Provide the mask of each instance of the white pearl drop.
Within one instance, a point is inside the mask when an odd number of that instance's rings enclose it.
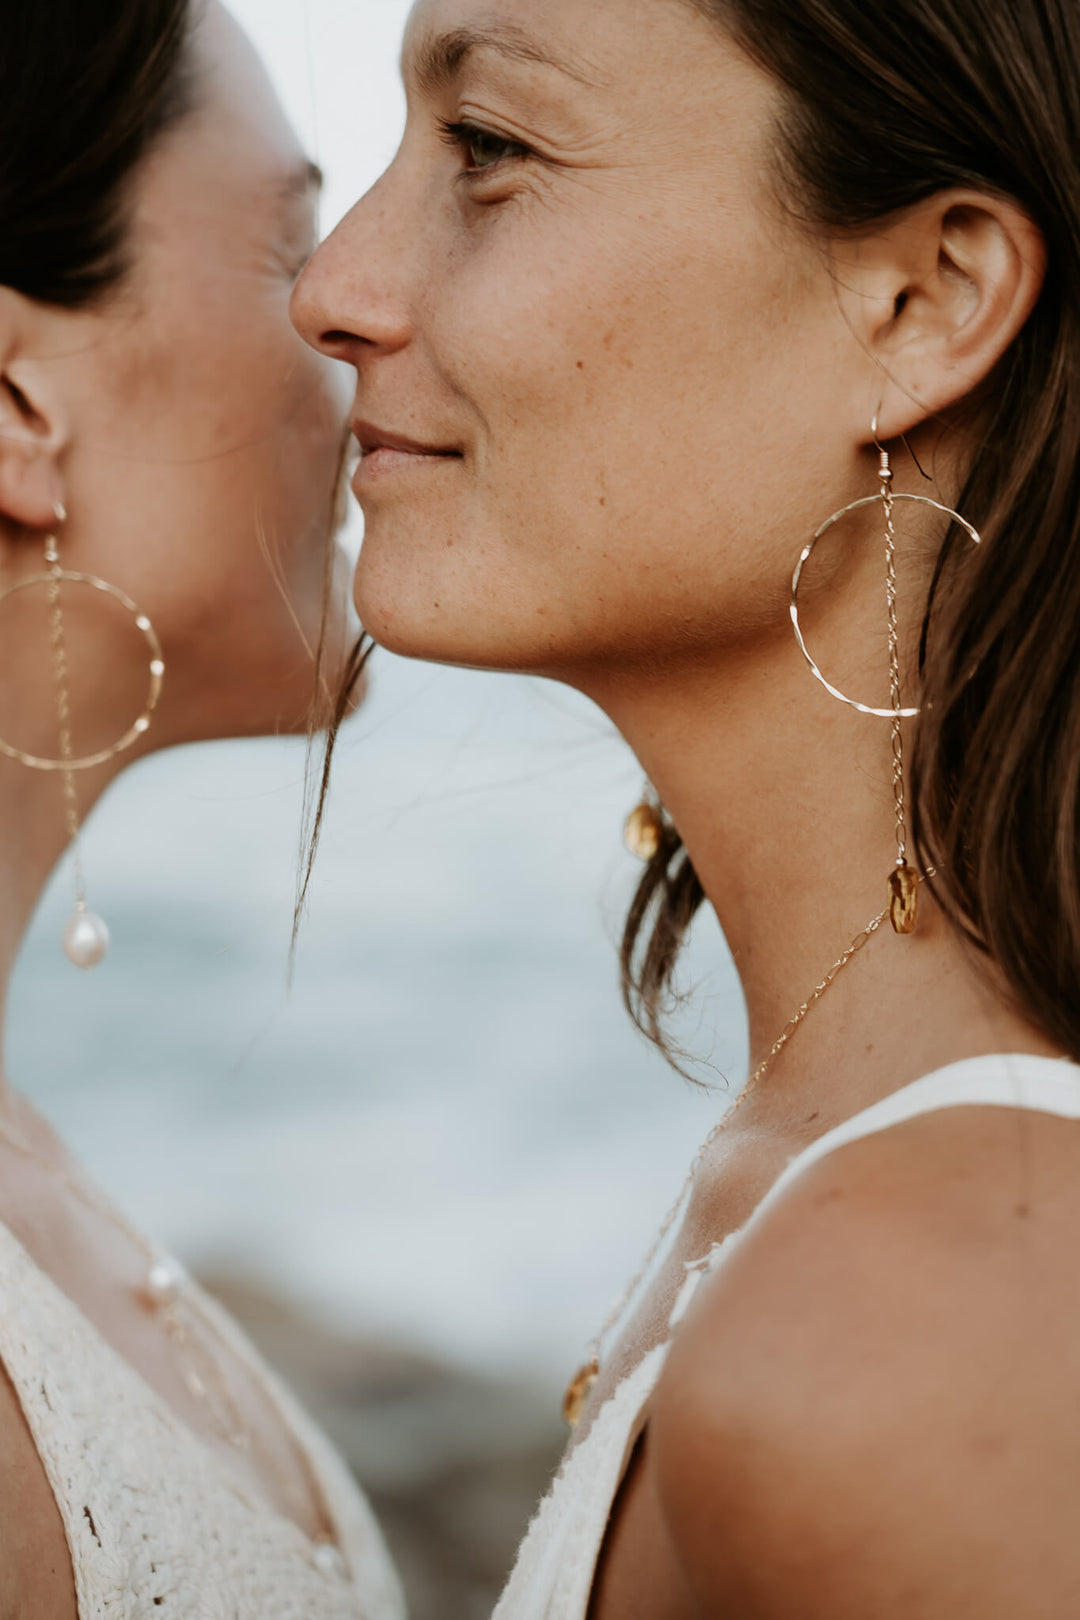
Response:
[[[321,1542],[315,1545],[313,1556],[314,1562],[321,1573],[341,1579],[347,1577],[348,1569],[341,1551],[330,1542]]]
[[[149,1269],[144,1286],[147,1297],[155,1306],[162,1306],[173,1303],[176,1299],[185,1274],[179,1262],[169,1258],[163,1258],[153,1263]]]
[[[98,965],[106,956],[110,940],[109,928],[99,916],[84,909],[76,909],[66,925],[63,936],[63,948],[70,961],[81,969],[88,970]]]

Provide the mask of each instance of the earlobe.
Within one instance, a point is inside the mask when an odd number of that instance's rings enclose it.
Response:
[[[54,422],[44,419],[22,390],[6,374],[0,377],[0,518],[21,526],[44,530],[53,523],[57,506],[63,502],[63,483],[58,462],[64,441]]]
[[[54,397],[49,370],[20,350],[18,325],[6,297],[0,307],[0,520],[21,527],[47,529],[55,522],[56,508],[63,503],[64,491],[60,462],[68,441],[66,420],[60,402]],[[9,314],[12,320],[5,331],[4,320]]]

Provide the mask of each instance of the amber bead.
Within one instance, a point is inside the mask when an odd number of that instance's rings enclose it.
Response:
[[[912,866],[905,864],[894,868],[889,879],[891,895],[890,906],[890,919],[895,933],[906,935],[914,932],[917,924],[919,900],[919,880],[917,871]]]
[[[651,861],[660,848],[662,827],[660,810],[656,805],[645,800],[632,811],[625,824],[625,839],[628,849],[643,862]]]
[[[564,1396],[562,1411],[564,1419],[571,1429],[575,1428],[579,1422],[590,1393],[599,1375],[599,1363],[594,1359],[581,1367],[568,1387]]]

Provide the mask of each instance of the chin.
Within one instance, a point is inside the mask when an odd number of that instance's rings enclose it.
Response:
[[[353,600],[364,630],[381,649],[402,657],[427,662],[498,669],[515,666],[512,659],[508,665],[487,626],[478,625],[476,610],[464,612],[447,591],[417,590],[399,578],[388,579],[363,561],[363,556],[357,570]]]
[[[384,650],[409,659],[496,670],[521,668],[525,628],[511,608],[515,596],[486,552],[457,540],[431,539],[442,532],[441,524],[417,536],[417,524],[387,526],[370,519],[353,578],[353,602],[365,631]]]
[[[366,557],[362,551],[354,583],[354,602],[365,631],[379,647],[400,657],[463,668],[539,676],[579,686],[596,663],[638,661],[641,643],[621,633],[617,616],[604,612],[596,623],[566,609],[561,595],[539,585],[528,591],[520,577],[500,581],[483,560],[471,568],[456,563],[452,574],[443,566],[440,578],[433,567],[420,564],[406,573],[393,558],[393,566],[384,566],[375,547]]]

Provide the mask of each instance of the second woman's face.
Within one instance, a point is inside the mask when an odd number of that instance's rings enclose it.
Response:
[[[314,691],[314,665],[346,438],[347,372],[306,348],[289,322],[289,302],[297,276],[314,246],[317,175],[296,140],[249,42],[216,0],[199,9],[190,49],[191,107],[164,133],[132,180],[128,275],[105,305],[74,313],[45,311],[36,364],[59,399],[69,439],[61,464],[68,521],[60,536],[64,565],[104,577],[124,590],[151,617],[164,645],[167,678],[150,745],[214,736],[305,728]],[[136,713],[146,682],[146,649],[124,615],[72,591],[65,610],[78,678],[72,691],[78,752],[109,745]],[[8,709],[33,706],[21,680],[48,691],[40,632],[30,647],[8,657],[2,685]],[[27,573],[39,566],[38,547],[19,541],[6,563]],[[346,636],[337,633],[325,676],[332,687],[340,677]],[[345,630],[340,592],[335,628]]]
[[[366,625],[383,645],[418,657],[586,677],[589,667],[684,656],[784,618],[783,592],[811,514],[828,508],[833,459],[850,473],[851,445],[844,420],[829,438],[832,401],[848,386],[836,357],[851,347],[824,257],[779,206],[772,183],[777,89],[690,0],[418,0],[403,49],[409,123],[394,164],[316,255],[296,291],[293,316],[310,343],[356,367],[355,431],[365,454],[355,485],[367,522],[356,600]]]

